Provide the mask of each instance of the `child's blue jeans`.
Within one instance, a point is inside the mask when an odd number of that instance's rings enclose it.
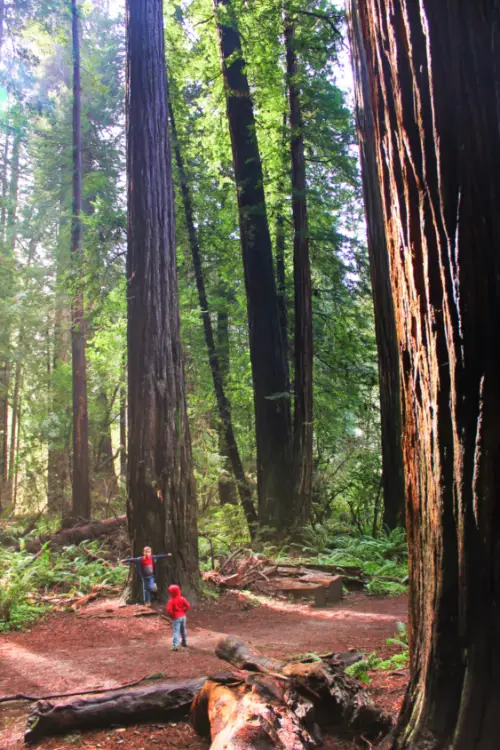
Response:
[[[146,604],[150,603],[151,601],[152,592],[154,580],[154,576],[149,577],[145,577],[143,580],[144,602]]]
[[[183,616],[172,621],[173,627],[173,645],[176,649],[179,645],[179,636],[181,637],[182,645],[185,646],[187,645],[186,637],[187,639],[187,628],[186,624],[187,620],[186,616]]]

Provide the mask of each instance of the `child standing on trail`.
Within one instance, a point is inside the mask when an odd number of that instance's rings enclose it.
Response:
[[[140,579],[142,580],[144,601],[146,605],[151,605],[151,594],[157,591],[157,585],[155,579],[155,565],[156,561],[164,558],[171,557],[171,553],[152,555],[152,547],[146,546],[143,551],[143,556],[121,560],[122,564],[136,563],[137,571]]]
[[[181,594],[181,588],[177,585],[171,585],[168,590],[170,597],[166,608],[168,613],[172,620],[173,630],[173,651],[177,651],[179,646],[179,635],[181,638],[181,646],[187,648],[187,639],[186,614],[190,608],[190,603]]]

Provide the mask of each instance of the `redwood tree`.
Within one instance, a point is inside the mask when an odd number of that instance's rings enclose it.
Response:
[[[264,526],[286,529],[293,525],[293,505],[290,501],[291,485],[291,424],[285,344],[281,332],[271,240],[265,200],[262,165],[256,133],[256,124],[236,19],[230,0],[213,0],[216,12],[222,70],[226,90],[228,119],[238,202],[241,242],[246,289],[256,428],[259,522]]]
[[[381,426],[382,469],[382,480],[384,503],[383,523],[386,528],[392,529],[404,523],[404,472],[401,427],[399,352],[393,302],[382,204],[376,166],[376,153],[370,89],[366,64],[366,55],[356,5],[349,3],[349,27],[352,58],[356,81],[356,117],[359,145],[364,199],[367,223],[367,241],[370,266],[378,358]]]
[[[75,287],[72,303],[72,387],[73,399],[73,470],[72,493],[72,517],[89,519],[91,511],[89,473],[88,422],[86,368],[86,349],[84,303],[81,275],[83,255],[83,230],[81,217],[82,207],[82,155],[81,120],[80,54],[79,24],[77,0],[72,0],[73,81],[73,198],[72,221],[72,239],[71,246]]]
[[[410,553],[410,631],[411,677],[393,748],[419,750],[492,750],[498,746],[498,707],[500,703],[500,452],[500,215],[500,147],[499,130],[500,72],[500,18],[497,2],[458,3],[400,0],[360,0],[356,3],[367,74],[374,129],[365,136],[373,141],[393,293],[402,380],[402,415],[408,540]]]
[[[127,0],[127,119],[128,229],[127,270],[128,286],[128,518],[134,556],[141,554],[143,546],[149,544],[156,553],[172,552],[171,562],[159,566],[158,584],[161,598],[166,598],[168,584],[175,582],[192,591],[196,589],[198,564],[197,553],[196,498],[187,414],[178,304],[171,149],[169,137],[162,0]]]
[[[295,364],[293,461],[295,521],[299,526],[309,522],[312,500],[313,452],[313,342],[311,276],[309,252],[309,235],[307,201],[306,166],[304,150],[303,120],[300,98],[300,73],[296,49],[295,20],[287,11],[284,18],[284,30],[288,92],[289,98],[292,204],[294,232],[293,252],[294,274],[294,307],[295,313],[294,358]]]

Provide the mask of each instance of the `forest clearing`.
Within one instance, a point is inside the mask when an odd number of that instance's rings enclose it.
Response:
[[[189,652],[171,653],[169,625],[156,613],[138,617],[134,607],[119,607],[119,599],[106,599],[86,605],[78,613],[50,615],[27,633],[0,636],[0,698],[18,692],[36,695],[77,691],[98,687],[110,690],[150,675],[178,680],[222,671],[225,664],[215,657],[215,646],[220,638],[228,634],[236,635],[267,655],[278,658],[303,653],[345,652],[352,648],[359,649],[368,654],[374,651],[383,659],[398,650],[385,643],[397,630],[397,623],[406,620],[407,598],[381,599],[356,594],[332,608],[311,610],[309,605],[288,604],[279,600],[265,600],[259,605],[249,603],[240,595],[229,593],[219,599],[202,602],[190,619]],[[191,731],[177,723],[175,731],[164,727],[135,725],[125,731],[117,726],[107,731],[72,734],[70,738],[59,737],[41,741],[40,748],[90,747],[143,747],[149,736],[163,747],[209,747]],[[393,714],[399,709],[408,676],[407,668],[370,672],[370,691],[378,704]],[[0,708],[0,746],[8,750],[23,748],[23,739],[29,707],[20,701]],[[334,747],[350,748],[352,744],[347,741]]]
[[[216,750],[356,750],[497,750],[500,695],[500,95],[500,17],[498,0],[464,2],[384,0],[0,0],[0,717],[2,750],[37,744],[45,748],[189,747]]]

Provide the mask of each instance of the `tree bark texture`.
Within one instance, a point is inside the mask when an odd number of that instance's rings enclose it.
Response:
[[[310,267],[306,172],[304,148],[303,123],[300,100],[299,76],[300,72],[297,58],[294,22],[291,16],[285,13],[284,24],[288,90],[289,100],[292,198],[292,208],[294,231],[294,308],[295,312],[294,353],[295,370],[294,375],[294,446],[293,450],[294,498],[294,521],[299,526],[305,525],[310,519],[312,500],[313,454],[313,346],[311,272]]]
[[[374,139],[374,127],[370,89],[363,38],[356,3],[348,2],[348,11],[351,52],[356,84],[355,94],[356,102],[356,116],[367,227],[367,241],[370,266],[378,357],[381,428],[382,470],[382,483],[384,503],[383,526],[390,529],[404,524],[405,514],[404,507],[405,499],[404,468],[402,444],[400,386],[399,349],[392,295],[388,252],[385,234],[384,216],[377,173],[377,157]]]
[[[82,263],[83,265],[83,228],[81,219],[82,207],[82,158],[81,113],[80,58],[79,20],[77,0],[72,0],[73,87],[73,197],[71,250],[74,275],[74,285],[72,303],[72,382],[73,404],[73,467],[72,490],[72,516],[76,518],[89,519],[91,514],[91,504],[89,474],[88,422],[87,385],[86,376],[86,334],[85,325]]]
[[[236,505],[238,501],[238,495],[237,486],[232,468],[229,448],[223,423],[219,420],[218,430],[219,438],[219,451],[224,460],[224,468],[225,474],[219,478],[218,486],[219,490],[219,500],[221,505],[231,504]],[[230,367],[229,328],[229,314],[226,302],[220,303],[217,312],[216,339],[217,355],[219,363],[223,388],[226,392]],[[231,295],[224,286],[218,293],[225,300]],[[251,487],[247,496],[251,499]],[[254,512],[255,522],[257,522],[257,514]],[[248,483],[245,475],[245,482]]]
[[[410,554],[410,630],[411,677],[394,746],[398,750],[492,750],[498,746],[498,708],[500,704],[500,464],[500,252],[499,112],[500,92],[500,16],[497,2],[449,3],[369,0],[356,3],[374,120],[373,138],[390,265],[402,378],[403,451],[405,464],[407,529]]]
[[[266,211],[262,166],[256,134],[256,124],[235,15],[230,0],[213,0],[216,14],[222,70],[226,89],[228,119],[231,141],[238,203],[242,252],[246,290],[256,429],[259,521],[262,526],[284,530],[293,525],[293,505],[290,501],[291,445],[291,427],[290,406],[287,389],[286,351],[281,332],[269,226]]]
[[[161,0],[129,0],[127,4],[128,83],[127,100],[128,239],[127,264],[128,292],[128,519],[134,556],[141,555],[144,545],[150,545],[155,553],[170,552],[174,556],[158,569],[159,597],[166,599],[168,585],[174,582],[182,586],[188,594],[196,592],[198,586],[197,519],[196,495],[185,396],[185,383],[179,321],[171,151],[169,133],[162,8]]]
[[[181,192],[193,263],[205,340],[207,347],[214,388],[220,419],[224,432],[224,438],[231,464],[232,471],[237,481],[239,494],[251,536],[255,534],[257,515],[253,504],[251,488],[246,477],[236,441],[233,428],[230,403],[225,392],[222,369],[216,346],[206,292],[198,236],[195,226],[191,194],[176,130],[173,108],[169,105],[175,154],[178,169]]]
[[[27,744],[35,744],[44,737],[69,733],[73,731],[94,729],[116,725],[121,726],[144,722],[178,720],[188,714],[194,697],[202,688],[206,678],[195,678],[175,682],[171,681],[161,682],[147,687],[109,692],[101,695],[64,702],[55,705],[47,701],[39,701],[29,717],[24,739]]]

